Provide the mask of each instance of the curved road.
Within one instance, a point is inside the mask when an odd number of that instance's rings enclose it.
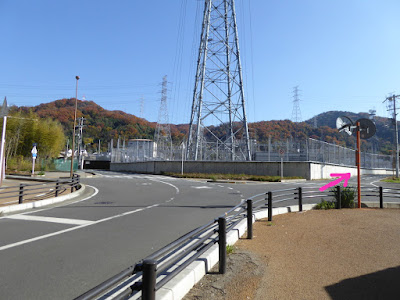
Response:
[[[145,257],[191,230],[212,220],[250,196],[273,190],[292,187],[305,186],[317,189],[329,181],[293,183],[253,183],[247,184],[209,183],[203,180],[176,179],[163,176],[125,174],[102,171],[99,176],[82,180],[87,186],[86,194],[78,199],[53,207],[0,217],[0,265],[1,299],[72,299]],[[379,177],[368,177],[363,180],[368,185]],[[286,206],[291,203],[281,203]]]

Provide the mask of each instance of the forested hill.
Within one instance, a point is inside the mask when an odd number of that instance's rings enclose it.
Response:
[[[349,112],[337,111],[332,111],[320,114],[309,120],[299,123],[294,123],[288,120],[261,121],[249,124],[250,137],[261,143],[267,143],[270,137],[272,141],[289,138],[303,138],[308,137],[332,143],[353,147],[355,143],[354,137],[337,131],[336,126],[336,118],[343,115],[350,117],[354,121],[360,118],[368,118],[368,114],[364,113],[357,114]],[[77,118],[84,117],[84,132],[85,144],[95,143],[99,140],[106,142],[119,137],[127,139],[138,138],[153,138],[156,125],[157,124],[121,111],[110,111],[103,108],[92,101],[78,101],[78,107]],[[11,111],[32,111],[41,117],[50,117],[59,121],[63,127],[67,137],[72,135],[75,99],[62,99],[32,107],[13,107]],[[388,118],[376,117],[377,135],[364,143],[365,146],[378,145],[385,154],[392,148],[390,144],[393,140],[393,132],[391,122]],[[171,125],[171,132],[174,143],[181,143],[188,131],[188,124]],[[313,125],[316,118],[317,128]],[[223,128],[220,133],[223,134]]]

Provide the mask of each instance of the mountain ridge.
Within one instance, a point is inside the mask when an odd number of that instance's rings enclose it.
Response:
[[[249,123],[249,132],[250,138],[255,139],[260,143],[265,143],[269,140],[273,141],[291,138],[303,139],[309,137],[327,142],[354,148],[355,138],[344,133],[339,133],[335,126],[337,117],[345,115],[355,121],[360,118],[369,118],[369,113],[356,113],[345,111],[329,111],[317,115],[310,119],[303,122],[295,123],[288,120],[274,120]],[[126,139],[142,138],[153,139],[156,122],[151,122],[120,110],[109,111],[92,101],[84,101],[78,100],[77,118],[85,117],[84,138],[85,144],[93,145],[99,140],[107,142],[113,139],[121,138]],[[10,112],[21,110],[25,112],[32,111],[42,118],[49,117],[59,121],[63,127],[66,135],[71,138],[72,134],[75,102],[75,98],[57,100],[31,107],[23,106],[19,107],[13,106]],[[393,141],[393,133],[390,119],[381,117],[375,117],[377,132],[376,136],[368,140],[363,140],[362,144],[364,148],[377,148],[382,153],[389,154],[391,150]],[[173,142],[178,145],[183,141],[188,132],[189,124],[170,124]],[[225,133],[222,125],[216,126],[216,128],[220,127],[221,137]],[[314,127],[315,119],[318,126]]]

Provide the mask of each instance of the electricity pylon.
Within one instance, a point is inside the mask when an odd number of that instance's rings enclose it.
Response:
[[[204,9],[202,27],[197,65],[187,148],[187,159],[199,160],[204,159],[245,160],[251,160],[249,134],[246,116],[242,70],[239,52],[239,43],[234,0],[206,0]]]
[[[297,86],[293,88],[293,103],[292,118],[292,122],[301,122],[302,120],[301,112],[300,107],[299,91],[298,86]]]
[[[167,76],[164,76],[163,79],[162,86],[160,107],[158,119],[155,132],[154,140],[157,146],[157,156],[166,159],[171,159],[172,153],[172,142],[171,133],[168,115],[167,104]]]

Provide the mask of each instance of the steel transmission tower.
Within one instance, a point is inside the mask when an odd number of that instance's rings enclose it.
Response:
[[[297,86],[293,88],[293,103],[292,118],[292,122],[301,122],[302,120],[301,112],[299,103],[300,103],[299,95],[299,91],[298,86]]]
[[[159,113],[158,120],[156,127],[154,139],[157,145],[157,156],[161,158],[167,159],[171,159],[172,153],[172,142],[170,126],[168,117],[167,102],[167,76],[164,76],[163,78],[161,94],[161,100]]]
[[[189,132],[187,144],[187,159],[202,160],[251,160],[249,134],[248,126],[246,117],[242,70],[239,52],[239,44],[234,0],[206,0],[204,10],[202,27],[196,73]]]

